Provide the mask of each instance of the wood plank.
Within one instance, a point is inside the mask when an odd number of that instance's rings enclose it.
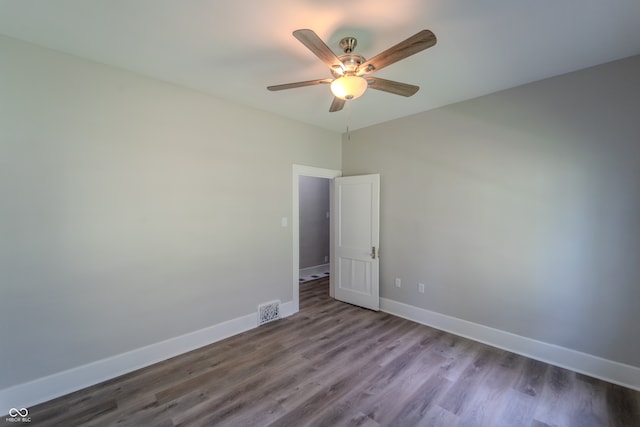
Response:
[[[502,404],[494,426],[499,427],[527,426],[531,425],[533,418],[539,399],[531,394],[514,389],[509,389]]]
[[[638,402],[637,397],[627,392],[627,389],[621,386],[612,384],[606,384],[606,399],[608,411],[609,427],[640,426],[640,407],[638,407]]]
[[[522,393],[527,394],[534,397],[541,393],[543,385],[544,385],[546,372],[550,365],[546,364],[546,363],[531,359],[527,359],[525,363],[523,371],[515,388]]]
[[[575,377],[574,373],[562,368],[551,366],[547,371],[547,376],[540,398],[540,402],[534,416],[534,421],[551,426],[558,425],[567,426],[570,422],[570,413],[571,397],[573,393],[573,386],[575,382]]]
[[[513,386],[519,378],[525,359],[522,357],[506,351],[497,351],[496,356],[496,363],[492,363],[492,366],[482,383],[477,385],[478,390],[464,412],[459,418],[457,426],[462,427],[489,427],[495,424],[500,408],[504,406],[507,393]]]
[[[572,396],[571,394],[572,402],[570,413],[570,427],[605,427],[609,425],[609,417],[606,402],[606,383],[602,381],[576,373],[574,386]],[[611,424],[616,423],[616,419],[611,419]]]
[[[496,358],[497,350],[483,345],[483,349],[474,360],[470,362],[462,374],[449,390],[440,402],[440,406],[450,412],[456,415],[460,415],[470,403],[475,393],[480,390],[480,386],[488,372],[492,369],[491,360]]]

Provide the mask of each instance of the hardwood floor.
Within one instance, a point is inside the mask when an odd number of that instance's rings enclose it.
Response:
[[[300,313],[175,358],[31,408],[29,414],[35,426],[250,426],[454,426],[581,427],[610,426],[630,427],[640,426],[640,393],[446,333],[380,312],[374,312],[332,300],[328,296],[328,279],[301,285]]]

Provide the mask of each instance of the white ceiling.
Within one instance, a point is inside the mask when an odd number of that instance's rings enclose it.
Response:
[[[6,35],[199,90],[246,105],[340,132],[344,132],[347,122],[352,130],[534,81],[640,53],[640,0],[334,0],[55,0],[48,1],[0,0],[0,33]],[[272,93],[265,89],[269,85],[331,77],[327,67],[290,34],[300,28],[311,28],[338,54],[342,53],[336,44],[343,36],[352,35],[358,39],[357,53],[369,58],[425,28],[433,31],[439,39],[435,46],[380,71],[376,76],[419,85],[421,90],[411,99],[371,90],[336,114],[327,112],[332,98],[327,84]]]

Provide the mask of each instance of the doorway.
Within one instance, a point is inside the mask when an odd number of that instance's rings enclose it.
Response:
[[[300,284],[323,278],[328,278],[330,274],[330,187],[331,179],[307,176],[299,176],[299,183],[299,280]]]
[[[293,259],[293,273],[292,277],[293,293],[293,312],[299,312],[300,261],[300,239],[301,235],[300,230],[300,181],[302,177],[321,178],[331,180],[337,177],[341,176],[341,171],[300,165],[293,165],[292,183],[293,185],[292,197],[293,203],[292,203]],[[331,260],[333,255],[331,242],[329,242],[329,247],[328,260]],[[330,202],[329,212],[331,212],[332,206],[332,201],[330,186],[328,198]],[[330,265],[330,277],[333,272],[333,266]],[[332,286],[330,284],[330,294],[333,296]],[[331,240],[332,233],[330,229],[329,235]],[[322,258],[323,261],[326,254],[323,253]]]

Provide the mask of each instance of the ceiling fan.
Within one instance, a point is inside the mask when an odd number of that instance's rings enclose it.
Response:
[[[293,32],[293,36],[296,38],[329,67],[334,78],[319,79],[271,86],[266,88],[271,91],[275,91],[322,84],[329,84],[334,97],[329,112],[335,112],[341,110],[344,106],[346,101],[360,97],[369,88],[407,97],[411,96],[419,90],[419,86],[368,76],[376,71],[435,45],[437,40],[434,34],[428,30],[423,30],[368,60],[361,55],[353,53],[358,41],[353,37],[344,37],[339,43],[340,48],[344,51],[343,55],[337,56],[320,38],[315,32],[309,29],[301,29]]]

